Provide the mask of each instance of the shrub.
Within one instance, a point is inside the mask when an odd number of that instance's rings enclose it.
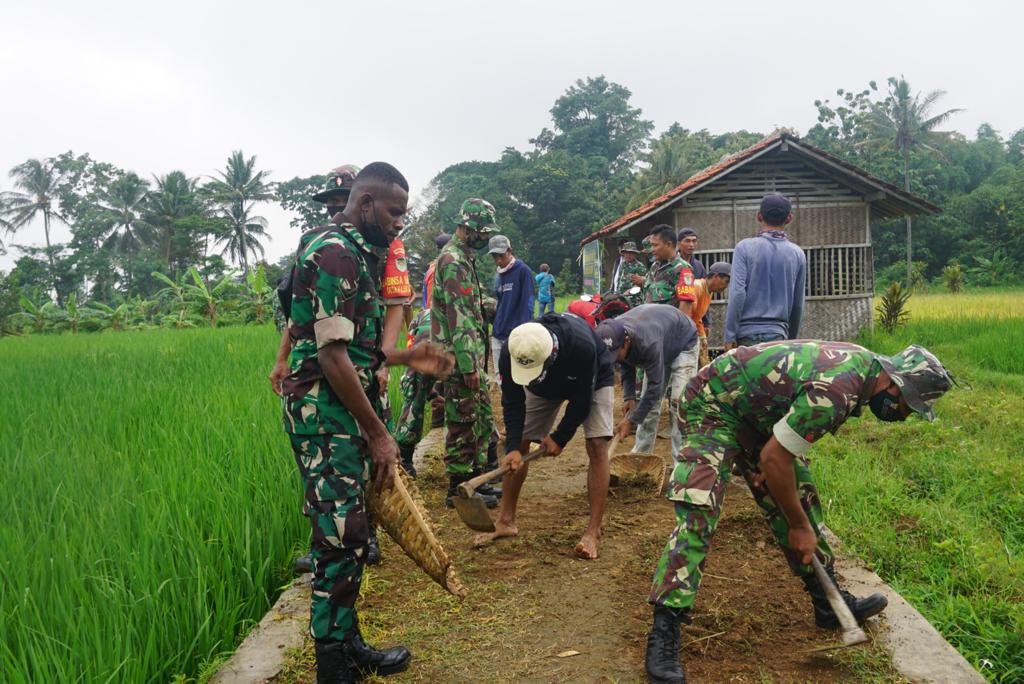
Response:
[[[893,282],[881,296],[881,300],[876,308],[878,316],[878,323],[883,330],[890,334],[906,323],[909,318],[907,307],[911,294],[910,290],[903,287],[899,282]]]

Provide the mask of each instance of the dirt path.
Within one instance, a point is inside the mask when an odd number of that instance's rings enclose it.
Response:
[[[588,510],[585,487],[586,457],[580,434],[558,459],[543,459],[532,467],[521,500],[518,537],[477,551],[469,547],[472,534],[444,504],[444,477],[435,459],[418,482],[443,540],[471,594],[462,604],[441,593],[388,539],[383,548],[385,563],[366,575],[361,613],[368,640],[381,645],[401,643],[412,649],[416,661],[408,672],[387,681],[448,682],[644,682],[643,656],[651,609],[645,601],[655,563],[674,523],[671,505],[648,487],[635,485],[612,488],[599,560],[587,562],[573,557],[572,550],[584,528]],[[692,625],[683,629],[683,656],[690,683],[862,681],[863,672],[855,663],[798,652],[827,643],[833,635],[815,627],[805,592],[786,566],[744,485],[731,484]],[[658,439],[656,451],[669,459],[668,440]],[[308,671],[299,671],[285,680],[311,681]],[[558,657],[566,651],[578,651],[578,655]]]

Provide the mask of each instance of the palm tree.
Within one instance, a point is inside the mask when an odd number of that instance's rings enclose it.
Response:
[[[57,200],[57,188],[60,182],[60,175],[55,171],[52,160],[29,159],[25,162],[12,168],[9,174],[14,180],[14,186],[18,190],[0,192],[0,227],[12,234],[40,217],[43,219],[44,232],[51,282],[59,306],[61,302],[57,284],[54,255],[50,237],[51,225],[55,220],[66,224],[66,220],[60,215],[54,206]]]
[[[173,171],[161,177],[154,177],[156,189],[149,194],[146,204],[144,216],[145,223],[154,229],[159,246],[159,254],[170,268],[180,259],[175,253],[175,240],[180,221],[201,211],[196,196],[196,179],[190,179],[182,171]],[[171,268],[173,274],[177,269]]]
[[[142,238],[148,238],[148,227],[141,220],[141,211],[148,194],[148,183],[133,172],[129,172],[112,181],[104,194],[104,203],[100,205],[110,220],[110,225],[102,247],[126,256],[126,294],[130,297],[132,280],[133,255],[142,244]]]
[[[220,206],[220,216],[227,222],[229,230],[217,238],[217,242],[226,244],[222,252],[241,262],[244,274],[248,274],[248,255],[262,255],[264,251],[260,239],[266,236],[266,230],[269,224],[265,218],[251,214],[256,203],[274,199],[272,186],[267,180],[269,172],[255,170],[256,156],[246,159],[241,151],[234,151],[228,159],[225,170],[218,172],[219,178],[214,178],[207,187],[216,203]]]
[[[909,160],[911,151],[918,148],[941,156],[941,152],[933,144],[939,136],[936,128],[948,120],[950,116],[964,110],[952,109],[932,116],[931,109],[946,93],[941,90],[935,90],[923,96],[920,92],[912,95],[909,84],[902,75],[899,79],[889,77],[889,94],[887,98],[873,107],[869,116],[869,125],[874,131],[874,135],[882,144],[883,149],[895,147],[901,156],[903,168],[904,190],[910,193]],[[912,221],[909,214],[906,218],[907,260],[907,283],[909,288],[911,275],[912,253]]]

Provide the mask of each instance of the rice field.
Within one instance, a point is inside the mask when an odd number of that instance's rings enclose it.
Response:
[[[272,327],[33,337],[0,340],[0,436],[0,460],[5,474],[0,496],[0,680],[7,682],[165,682],[180,674],[195,678],[212,669],[268,607],[288,576],[293,551],[308,542],[308,524],[299,513],[301,489],[278,415],[278,403],[266,380],[277,337]]]
[[[203,679],[229,654],[290,577],[290,561],[308,542],[308,524],[300,514],[301,489],[279,419],[279,405],[266,380],[278,337],[270,326],[0,339],[0,461],[6,474],[0,492],[0,682],[156,682]],[[914,296],[909,324],[892,336],[866,333],[861,343],[889,354],[914,341],[930,348],[970,387],[955,390],[938,403],[939,422],[884,425],[868,417],[854,422],[816,448],[815,463],[831,524],[850,547],[917,606],[991,682],[1024,682],[1024,464],[1018,452],[1024,429],[1024,291]],[[396,381],[391,388],[393,411],[400,408]]]

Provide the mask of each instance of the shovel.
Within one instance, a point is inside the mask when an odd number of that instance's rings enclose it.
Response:
[[[614,485],[618,484],[621,478],[629,476],[640,477],[646,477],[654,481],[659,492],[663,484],[665,469],[665,462],[661,457],[650,453],[631,453],[619,454],[615,453],[619,444],[619,437],[614,436],[609,446],[609,462],[610,484]]]
[[[502,477],[511,470],[506,464],[494,470],[482,474],[460,484],[457,489],[459,495],[453,498],[453,503],[458,514],[464,523],[472,529],[482,532],[494,532],[496,528],[489,514],[484,502],[480,497],[474,496],[475,490],[478,486]],[[547,452],[543,447],[539,447],[521,458],[524,465]]]
[[[868,638],[862,628],[857,624],[856,620],[822,565],[816,556],[812,556],[812,562],[815,574],[819,583],[824,589],[829,603],[839,622],[841,628],[840,643],[833,644],[811,649],[805,652],[826,652],[854,646],[868,642]]]

